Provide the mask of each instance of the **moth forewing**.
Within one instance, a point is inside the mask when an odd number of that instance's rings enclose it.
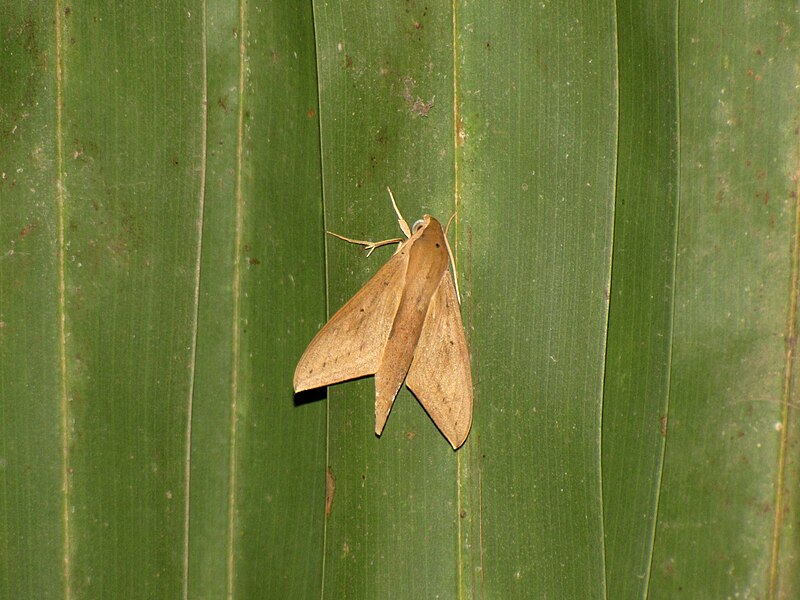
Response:
[[[312,340],[297,365],[294,377],[294,391],[298,392],[342,382],[376,373],[403,291],[409,256],[408,250],[423,233],[419,231],[408,239],[401,241],[398,250],[376,274],[346,303],[334,315]],[[350,239],[336,234],[341,239],[373,249],[383,244]]]
[[[376,416],[375,433],[381,435],[398,390],[402,385],[414,356],[431,299],[437,288],[442,275],[447,270],[448,262],[442,228],[438,221],[426,215],[420,228],[412,236],[403,252],[408,252],[408,261],[401,298],[376,374]]]
[[[404,276],[408,260],[407,254],[401,252],[395,255],[344,305],[334,315],[313,339],[299,361],[294,376],[294,390],[298,392],[325,386],[376,373],[382,351],[386,343],[402,292]]]
[[[432,298],[415,354],[406,379],[406,385],[414,394],[445,437],[455,450],[465,442],[471,428],[473,399],[470,361],[453,277],[448,268],[442,276],[440,284]]]

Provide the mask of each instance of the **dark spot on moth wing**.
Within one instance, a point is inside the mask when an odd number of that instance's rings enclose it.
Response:
[[[436,248],[440,248],[440,244],[437,242],[435,245]]]

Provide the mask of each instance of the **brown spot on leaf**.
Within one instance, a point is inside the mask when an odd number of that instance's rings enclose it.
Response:
[[[412,93],[415,82],[410,76],[403,79],[404,85],[403,97],[405,102],[412,112],[421,117],[426,117],[434,105],[435,97],[432,97],[430,101],[426,102],[418,96],[415,97]]]
[[[21,229],[19,235],[20,239],[24,239],[37,228],[37,223],[29,223]]]
[[[326,519],[331,514],[335,490],[335,480],[329,465],[326,469],[326,489],[325,512]]]

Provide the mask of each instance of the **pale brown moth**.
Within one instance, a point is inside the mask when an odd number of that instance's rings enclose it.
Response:
[[[393,243],[400,244],[395,254],[328,322],[313,339],[298,363],[294,377],[294,390],[299,392],[374,374],[376,391],[375,410],[375,434],[381,435],[397,394],[404,381],[455,450],[464,443],[470,430],[472,418],[472,383],[469,355],[462,324],[457,289],[450,266],[453,262],[446,236],[440,223],[428,214],[414,224],[412,231],[400,213],[389,189],[390,197],[405,237],[373,243],[331,234],[346,241],[364,246],[369,255],[376,247]]]

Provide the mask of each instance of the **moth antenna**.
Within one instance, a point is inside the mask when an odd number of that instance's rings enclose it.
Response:
[[[401,243],[406,240],[400,238],[396,238],[375,242],[352,239],[330,231],[326,231],[328,234],[350,243],[363,246],[368,258],[376,248],[386,245],[397,243]]]
[[[455,290],[459,304],[461,304],[461,301],[458,283],[458,277],[455,263],[453,254],[448,240],[446,232],[444,238],[450,261],[452,273],[453,274]],[[450,222],[455,215],[455,214],[450,218]],[[449,227],[449,221],[448,224]]]
[[[391,201],[398,218],[398,222],[400,227],[406,238],[411,238],[411,231],[407,223],[400,213],[391,189],[387,185],[387,190],[389,194]]]

